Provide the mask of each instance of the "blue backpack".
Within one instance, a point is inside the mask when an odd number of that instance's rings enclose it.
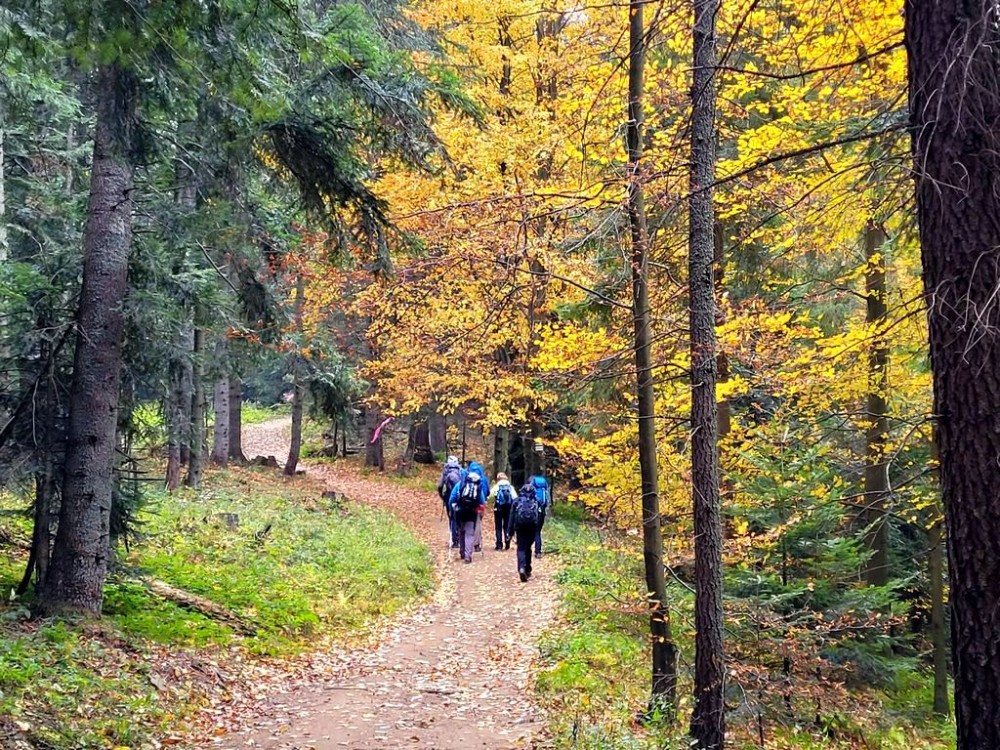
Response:
[[[512,503],[514,499],[514,494],[512,486],[508,484],[502,484],[497,487],[496,496],[496,507],[506,507]]]
[[[550,505],[551,497],[548,482],[543,476],[535,476],[531,479],[534,490],[534,494],[540,508],[543,512]]]

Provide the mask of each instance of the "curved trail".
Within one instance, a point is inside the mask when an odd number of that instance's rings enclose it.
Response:
[[[514,550],[494,552],[492,515],[488,510],[483,532],[484,554],[476,554],[473,565],[462,564],[447,546],[447,521],[440,518],[440,503],[435,494],[417,492],[378,478],[367,478],[351,466],[306,466],[307,473],[322,480],[329,489],[342,492],[351,500],[386,509],[401,518],[432,550],[438,586],[431,602],[387,625],[368,647],[325,650],[287,690],[261,700],[251,724],[210,742],[209,747],[296,750],[399,748],[528,748],[542,725],[542,716],[530,698],[537,638],[554,615],[556,596],[547,560],[537,560],[532,581],[522,585],[517,578]],[[243,445],[248,455],[275,455],[281,460],[287,453],[289,419],[246,427]]]

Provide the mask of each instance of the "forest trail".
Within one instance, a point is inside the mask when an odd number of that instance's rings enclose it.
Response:
[[[514,550],[494,552],[492,513],[488,512],[483,531],[483,554],[476,553],[473,565],[462,564],[447,546],[447,522],[441,515],[437,495],[415,491],[384,478],[366,477],[354,467],[305,465],[308,474],[321,478],[329,489],[345,493],[348,499],[388,510],[403,520],[432,549],[438,586],[430,602],[390,623],[369,645],[322,654],[282,692],[270,694],[253,707],[253,717],[243,716],[232,733],[212,740],[205,747],[304,750],[391,748],[488,748],[496,750],[531,747],[543,717],[530,698],[537,638],[555,614],[556,593],[552,578],[552,565],[545,559],[536,562],[534,576],[528,584],[518,582]],[[244,447],[247,455],[275,455],[281,462],[287,454],[290,419],[281,419],[244,429]]]

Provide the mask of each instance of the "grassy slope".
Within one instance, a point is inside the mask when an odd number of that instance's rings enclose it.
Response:
[[[14,736],[31,737],[43,748],[151,747],[151,739],[177,727],[177,720],[197,704],[211,700],[197,687],[198,679],[180,678],[207,665],[232,667],[234,676],[250,653],[284,656],[315,647],[323,637],[348,638],[379,617],[390,615],[432,589],[431,565],[427,550],[393,517],[355,504],[335,509],[320,497],[322,488],[303,476],[289,481],[272,471],[237,469],[209,474],[202,492],[152,493],[143,538],[134,544],[107,586],[104,620],[98,625],[27,621],[23,603],[0,604],[0,747],[12,746]],[[257,632],[253,637],[241,636],[225,625],[151,595],[142,580],[151,576],[224,605]],[[0,548],[0,582],[8,592],[23,568],[22,553]],[[218,513],[237,513],[240,525],[230,531]],[[270,524],[272,529],[259,539],[254,535]],[[5,529],[15,526],[3,518]],[[16,533],[23,538],[24,525]]]
[[[543,668],[537,679],[537,689],[550,714],[553,747],[582,750],[667,749],[690,747],[684,733],[689,714],[693,647],[691,628],[692,596],[675,584],[670,589],[675,638],[680,649],[681,684],[678,689],[681,717],[674,727],[655,721],[641,728],[634,720],[648,698],[648,653],[646,645],[646,619],[642,599],[642,560],[636,539],[602,534],[584,522],[577,508],[556,505],[556,517],[546,522],[546,544],[557,552],[562,569],[557,578],[562,594],[562,622],[543,637]],[[898,680],[891,690],[853,691],[841,708],[827,707],[828,723],[820,730],[809,720],[790,720],[765,715],[765,748],[794,748],[816,750],[942,750],[953,747],[953,724],[931,718],[928,675],[912,673]],[[761,748],[755,714],[741,706],[729,719],[731,750]],[[726,636],[735,642],[749,635],[731,628]],[[812,709],[811,699],[800,700]]]

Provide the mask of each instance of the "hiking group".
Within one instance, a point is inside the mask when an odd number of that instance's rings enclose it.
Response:
[[[532,574],[532,545],[536,559],[542,556],[542,527],[552,498],[547,480],[541,475],[531,476],[517,492],[504,473],[499,473],[492,488],[481,465],[473,460],[464,469],[455,456],[448,456],[437,490],[449,518],[451,548],[457,549],[466,564],[472,564],[474,552],[482,550],[482,522],[488,503],[493,500],[496,551],[509,550],[512,539],[516,542],[517,568],[521,581],[526,582]]]

